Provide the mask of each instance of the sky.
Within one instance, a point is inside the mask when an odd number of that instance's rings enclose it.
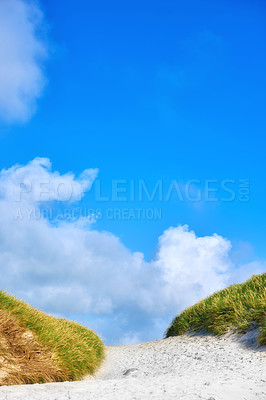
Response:
[[[0,163],[0,287],[51,314],[77,320],[99,333],[107,344],[127,344],[160,338],[175,315],[202,298],[232,283],[241,282],[253,275],[266,270],[265,155],[266,101],[265,4],[262,0],[204,1],[104,1],[0,0]]]

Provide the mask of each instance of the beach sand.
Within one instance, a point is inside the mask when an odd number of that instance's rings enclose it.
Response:
[[[0,400],[28,399],[33,400],[87,400],[114,399],[129,400],[148,399],[227,400],[266,400],[266,366],[265,347],[257,348],[254,340],[256,332],[252,332],[240,337],[232,334],[219,337],[208,335],[185,335],[136,345],[106,348],[106,359],[94,377],[86,377],[84,381],[0,387]]]

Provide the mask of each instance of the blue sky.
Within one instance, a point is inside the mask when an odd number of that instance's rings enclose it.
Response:
[[[265,144],[265,86],[265,5],[263,1],[99,1],[75,0],[55,1],[44,0],[36,6],[21,0],[12,0],[15,8],[20,3],[36,8],[43,19],[36,22],[35,40],[41,43],[47,54],[36,62],[46,84],[38,95],[32,94],[37,100],[36,107],[25,117],[2,118],[0,128],[0,168],[9,168],[17,163],[25,165],[36,157],[46,157],[52,161],[53,168],[62,174],[72,171],[76,176],[88,168],[99,168],[98,179],[103,196],[112,196],[112,182],[120,179],[120,188],[126,189],[126,201],[99,201],[95,194],[95,182],[79,204],[83,208],[101,209],[104,217],[95,223],[91,229],[110,232],[119,237],[124,246],[132,252],[142,252],[147,263],[153,260],[158,248],[158,237],[170,227],[187,224],[199,237],[209,237],[215,233],[231,241],[230,257],[236,268],[254,261],[263,266],[266,258],[265,241],[266,214],[265,209]],[[106,213],[110,209],[160,209],[161,217],[157,219],[138,218],[128,219],[107,218]],[[152,202],[146,198],[131,200],[129,186],[131,181],[144,182],[150,191],[161,181],[164,189],[163,200],[156,196]],[[184,191],[192,180],[193,197],[199,190],[203,199],[197,203],[186,198],[183,202],[174,194],[170,200],[164,199],[172,182],[176,180]],[[248,184],[248,198],[243,201],[239,198],[243,178]],[[214,201],[206,201],[206,185],[217,190]],[[230,195],[223,188],[224,181],[236,197],[229,202]]]

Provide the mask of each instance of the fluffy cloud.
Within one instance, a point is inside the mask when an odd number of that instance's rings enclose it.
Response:
[[[38,203],[54,201],[67,201],[71,202],[79,200],[83,197],[85,191],[89,190],[98,173],[98,169],[90,169],[84,170],[80,176],[76,179],[73,173],[61,175],[58,171],[51,172],[51,163],[49,159],[37,157],[33,161],[29,162],[26,166],[16,165],[8,169],[3,169],[0,173],[0,198],[14,202],[38,202]]]
[[[33,217],[16,218],[18,208],[40,207],[42,199],[38,192],[41,181],[50,182],[50,199],[58,202],[59,198],[55,186],[66,183],[74,188],[72,200],[78,200],[90,187],[98,171],[87,170],[77,178],[72,174],[61,175],[57,172],[52,172],[50,160],[37,158],[25,166],[15,166],[0,173],[0,189],[2,195],[0,201],[0,262],[1,268],[0,287],[51,313],[71,317],[88,324],[107,338],[110,343],[124,343],[157,338],[161,336],[173,316],[187,306],[228,284],[232,278],[234,269],[230,259],[231,244],[228,240],[218,235],[199,237],[185,225],[167,229],[159,239],[157,253],[153,260],[146,262],[142,253],[132,252],[123,245],[118,237],[108,232],[99,232],[90,225],[85,226],[78,221],[53,224],[49,220]],[[243,272],[239,271],[239,276],[246,278],[254,272],[260,272],[262,266],[246,265]],[[22,201],[17,202],[17,194],[22,185],[23,191],[26,184],[33,190],[24,191]]]
[[[231,248],[230,242],[217,234],[211,236],[199,237],[185,225],[167,229],[159,239],[157,258],[154,263],[160,271],[164,282],[165,282],[164,299],[168,299],[169,304],[175,304],[176,307],[185,306],[192,303],[214,291],[223,287],[228,279],[228,274],[231,268],[231,263],[229,257],[229,252]]]
[[[9,122],[17,121],[24,122],[31,116],[35,109],[36,101],[42,93],[45,82],[42,66],[44,60],[47,56],[47,50],[44,42],[40,40],[40,31],[43,27],[43,16],[42,12],[35,1],[19,0],[0,0],[0,35],[1,39],[0,44],[0,118]]]

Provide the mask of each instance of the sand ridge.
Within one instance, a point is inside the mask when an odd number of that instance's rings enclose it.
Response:
[[[101,367],[94,377],[86,377],[82,382],[71,382],[4,387],[0,387],[0,400],[15,400],[20,399],[39,400],[79,400],[117,399],[127,400],[152,399],[221,400],[266,400],[266,365],[265,348],[256,348],[252,335],[248,334],[243,336],[241,340],[235,335],[216,337],[209,335],[185,335],[136,345],[106,348],[106,359]]]

